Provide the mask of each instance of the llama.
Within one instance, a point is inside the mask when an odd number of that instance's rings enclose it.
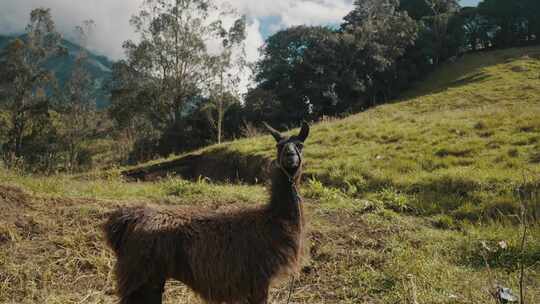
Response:
[[[304,122],[299,134],[287,138],[265,124],[277,142],[277,160],[273,169],[270,201],[266,205],[233,211],[166,210],[160,211],[142,207],[123,208],[112,213],[103,227],[108,245],[118,258],[115,267],[117,290],[121,304],[149,304],[162,303],[162,295],[167,278],[181,281],[208,303],[238,303],[267,304],[270,284],[278,277],[298,270],[304,228],[303,208],[297,190],[301,175],[303,143],[309,135],[309,126]]]

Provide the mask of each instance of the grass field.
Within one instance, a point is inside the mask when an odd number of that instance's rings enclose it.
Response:
[[[307,178],[301,186],[309,221],[308,252],[293,294],[293,303],[496,303],[490,294],[496,284],[510,288],[518,296],[521,264],[525,270],[524,287],[526,303],[540,303],[540,199],[538,193],[540,186],[540,47],[472,54],[444,67],[397,101],[342,120],[329,120],[313,126],[305,151]],[[117,171],[81,176],[24,176],[0,168],[0,303],[114,303],[112,268],[114,258],[105,247],[99,228],[105,213],[120,205],[143,204],[159,208],[169,208],[179,205],[196,205],[216,209],[231,205],[261,204],[267,200],[267,190],[264,185],[211,184],[205,179],[191,182],[172,177],[149,183],[129,183],[122,180]],[[273,157],[274,144],[268,135],[206,148],[196,153],[216,157],[228,153],[243,156]],[[166,303],[200,303],[191,292],[172,281],[167,288]],[[286,303],[288,282],[280,282],[272,291],[271,303]],[[523,222],[528,227],[522,247]]]

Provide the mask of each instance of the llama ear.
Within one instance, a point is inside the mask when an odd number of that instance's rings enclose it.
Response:
[[[270,126],[265,122],[263,122],[263,123],[266,128],[271,134],[275,139],[277,142],[281,142],[279,141],[283,140],[283,136],[276,130]]]
[[[302,126],[300,132],[298,136],[298,139],[303,142],[306,140],[309,134],[310,128],[307,122],[303,121],[302,124]]]

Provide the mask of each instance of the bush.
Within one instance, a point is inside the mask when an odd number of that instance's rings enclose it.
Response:
[[[516,216],[513,218],[517,221],[521,208],[519,202],[513,199],[509,198],[499,198],[495,201],[491,202],[486,202],[481,208],[482,215],[484,219],[503,219],[501,218]]]
[[[397,212],[401,212],[408,211],[412,210],[409,197],[405,194],[398,191],[392,188],[387,188],[380,191],[377,195],[377,199],[383,202],[385,207]]]
[[[452,217],[448,215],[439,215],[435,216],[432,220],[432,223],[435,228],[442,229],[456,229],[458,226]]]
[[[482,215],[481,209],[474,205],[470,203],[465,203],[460,207],[452,213],[453,217],[459,220],[466,220],[472,222],[477,222],[481,217],[481,213]]]
[[[425,179],[411,186],[411,191],[418,193],[419,192],[433,192],[441,194],[449,194],[461,197],[469,197],[472,192],[481,189],[482,185],[475,180],[463,174],[437,174],[435,175],[429,176]]]

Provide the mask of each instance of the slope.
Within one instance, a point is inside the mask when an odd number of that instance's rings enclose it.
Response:
[[[415,209],[424,214],[449,212],[459,218],[479,219],[483,214],[492,215],[502,209],[511,213],[519,210],[512,193],[517,189],[534,190],[540,179],[540,47],[520,49],[514,49],[466,55],[455,63],[447,64],[399,101],[378,107],[342,120],[330,120],[314,125],[306,153],[308,177],[328,187],[336,188],[356,197],[363,197],[389,189],[409,196]],[[273,145],[270,136],[242,140],[207,148],[193,154],[131,169],[123,172],[128,178],[149,179],[175,173],[187,178],[207,177],[213,180],[235,180],[242,176],[242,181],[251,183],[265,179],[269,161],[272,157]]]
[[[540,73],[537,47],[466,56],[462,61],[447,67],[414,90],[402,101],[379,107],[343,120],[328,121],[315,125],[305,148],[309,177],[301,186],[308,222],[305,261],[292,292],[291,303],[368,303],[372,304],[395,303],[497,303],[492,295],[495,284],[510,288],[517,296],[523,283],[526,303],[540,303],[540,226],[538,222],[538,166],[535,159],[538,146],[538,84]],[[273,144],[269,136],[264,136],[207,148],[188,157],[159,161],[154,172],[150,163],[136,172],[162,177],[151,182],[129,183],[116,172],[111,171],[82,176],[59,175],[46,177],[19,174],[0,167],[0,263],[0,303],[115,303],[113,292],[112,253],[106,249],[99,228],[107,213],[121,205],[148,205],[154,208],[175,208],[192,205],[220,210],[261,203],[269,199],[265,185],[212,183],[202,178],[192,182],[164,174],[174,172],[178,163],[192,174],[209,172],[234,181],[250,170],[265,171],[252,163],[266,164],[272,156]],[[189,290],[176,282],[168,282],[164,303],[201,303]],[[270,303],[287,303],[288,283],[278,282],[272,290]],[[522,217],[516,208],[526,207],[531,217]],[[522,265],[525,279],[520,280]]]

